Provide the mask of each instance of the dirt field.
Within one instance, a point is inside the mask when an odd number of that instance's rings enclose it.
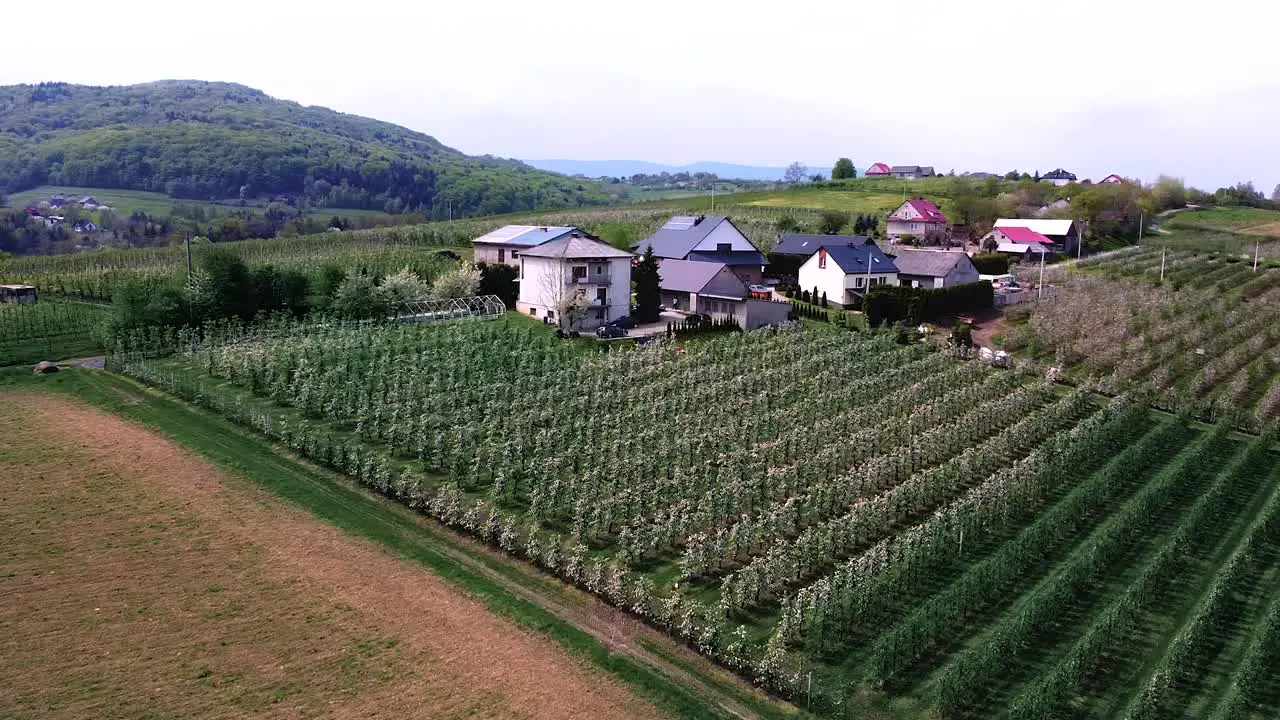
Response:
[[[199,717],[262,714],[275,717],[588,718],[654,717],[659,713],[618,684],[579,663],[549,641],[519,629],[433,576],[317,521],[237,478],[227,476],[164,439],[103,413],[48,396],[11,393],[0,399],[0,604],[0,717]]]

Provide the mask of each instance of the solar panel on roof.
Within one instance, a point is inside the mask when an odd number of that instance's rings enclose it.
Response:
[[[696,223],[696,218],[689,216],[674,216],[661,228],[665,230],[675,230],[682,231],[691,229]]]

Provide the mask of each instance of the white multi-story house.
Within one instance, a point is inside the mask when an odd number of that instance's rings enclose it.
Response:
[[[529,249],[550,241],[575,233],[590,237],[587,233],[572,227],[560,227],[513,225],[507,225],[472,240],[475,263],[502,264],[518,267],[520,255]]]
[[[571,234],[523,251],[518,258],[520,277],[517,310],[567,328],[590,330],[629,314],[631,301],[631,266],[634,256],[604,243],[576,234]]]

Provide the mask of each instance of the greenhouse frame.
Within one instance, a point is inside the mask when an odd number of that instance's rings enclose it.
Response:
[[[401,322],[427,323],[436,324],[463,320],[484,319],[495,319],[500,317],[508,310],[502,300],[496,294],[470,297],[414,301],[403,303],[399,306],[395,319]]]

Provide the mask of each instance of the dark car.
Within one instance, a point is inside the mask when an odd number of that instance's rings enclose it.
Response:
[[[638,324],[631,316],[623,316],[608,323],[606,325],[618,327],[629,330],[636,328]]]
[[[626,329],[615,325],[603,325],[596,330],[597,336],[601,338],[617,338],[624,337],[628,334]]]

